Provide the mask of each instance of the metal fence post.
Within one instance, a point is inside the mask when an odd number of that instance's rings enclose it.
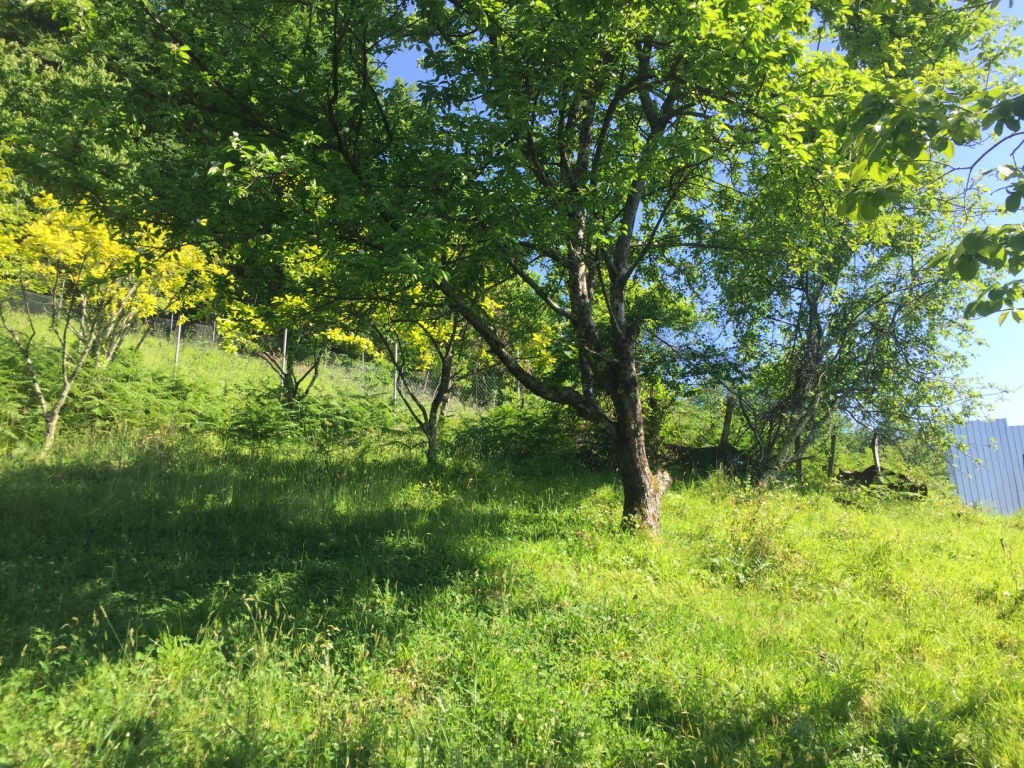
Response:
[[[179,317],[175,350],[173,371],[172,376],[172,382],[176,382],[176,376],[180,353],[181,341],[181,331],[182,325]]]
[[[397,407],[399,379],[398,366],[398,342],[395,340],[394,347],[394,355],[393,359],[394,363],[393,388],[393,407]]]
[[[287,368],[287,354],[288,332],[288,328],[284,329],[281,365],[281,378],[280,385],[282,389],[284,388]]]

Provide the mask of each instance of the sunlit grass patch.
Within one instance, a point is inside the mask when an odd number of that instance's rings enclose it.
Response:
[[[417,446],[390,439],[234,441],[221,430],[181,426],[149,433],[133,405],[124,425],[72,432],[47,464],[8,454],[0,479],[0,765],[493,765],[1010,766],[1024,764],[1024,522],[967,511],[940,488],[924,503],[778,485],[767,492],[714,472],[705,479],[680,479],[664,498],[662,535],[654,538],[620,532],[620,493],[614,474],[589,472],[560,453],[555,460],[527,440],[513,456],[477,451],[457,438],[438,468],[427,468]],[[212,352],[175,406],[218,417],[205,397],[234,392],[214,380],[236,363]],[[483,442],[495,437],[483,427],[469,432]]]

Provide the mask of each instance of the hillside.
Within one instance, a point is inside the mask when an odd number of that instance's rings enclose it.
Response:
[[[42,465],[30,461],[28,417],[17,417],[0,479],[0,765],[509,765],[831,765],[853,766],[1024,765],[1024,528],[1020,517],[1005,519],[967,511],[941,488],[923,503],[839,491],[826,484],[758,491],[719,475],[677,481],[665,499],[662,534],[656,538],[619,533],[620,497],[614,477],[529,448],[530,408],[466,417],[452,425],[443,466],[432,470],[388,403],[354,395],[341,374],[324,380],[325,397],[298,419],[277,413],[272,396],[248,407],[238,394],[273,382],[254,360],[189,346],[172,384],[166,342],[151,341],[95,375],[74,403],[52,459]],[[525,449],[497,440],[499,434],[519,434]]]

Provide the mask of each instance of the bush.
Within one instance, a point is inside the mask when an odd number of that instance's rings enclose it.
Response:
[[[253,388],[244,392],[225,420],[223,434],[230,440],[245,444],[298,440],[324,446],[332,444],[354,444],[391,427],[392,412],[382,401],[360,396],[333,397],[317,394],[289,402],[282,402],[278,389]]]
[[[572,459],[576,453],[574,438],[577,428],[576,420],[564,408],[534,399],[529,399],[522,403],[505,403],[477,416],[464,419],[452,433],[452,439],[459,450],[485,458],[501,458],[516,462],[542,457],[547,460],[554,458]]]
[[[352,395],[333,397],[317,393],[292,404],[293,411],[298,433],[307,441],[323,445],[332,443],[355,444],[390,429],[394,419],[392,410],[385,401],[378,398]]]

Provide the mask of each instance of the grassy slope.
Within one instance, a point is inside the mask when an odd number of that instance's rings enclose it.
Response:
[[[55,461],[43,467],[11,458],[0,477],[0,764],[166,765],[1024,765],[1024,531],[1020,520],[975,515],[942,498],[922,505],[864,499],[851,506],[784,488],[762,496],[714,478],[675,488],[666,498],[663,535],[656,542],[617,533],[618,497],[611,478],[549,465],[493,466],[458,456],[437,472],[425,470],[417,453],[397,448],[349,448],[317,452],[296,445],[260,450],[231,448],[216,438],[177,434],[143,448],[113,431],[89,444],[69,432]],[[183,400],[227,390],[235,361],[211,351],[192,368],[185,357]],[[158,386],[149,358],[155,348],[136,363],[141,381]]]

